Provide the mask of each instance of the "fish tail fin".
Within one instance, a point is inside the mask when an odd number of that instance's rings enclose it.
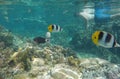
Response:
[[[120,47],[120,44],[116,43],[115,47]]]
[[[60,30],[63,31],[63,28]]]
[[[63,31],[63,28],[60,28],[60,31]]]

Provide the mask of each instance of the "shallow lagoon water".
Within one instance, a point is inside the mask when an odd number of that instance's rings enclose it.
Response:
[[[87,68],[92,70],[92,67],[97,67],[99,71],[98,61],[100,63],[102,62],[101,61],[105,62],[102,66],[107,64],[108,65],[113,68],[114,68],[112,64],[108,64],[108,62],[102,60],[99,60],[98,58],[107,60],[111,63],[118,64],[120,64],[120,59],[119,48],[113,48],[109,49],[94,45],[91,39],[91,36],[94,31],[99,30],[103,30],[112,33],[115,37],[119,44],[120,42],[120,30],[120,16],[118,16],[120,11],[119,9],[119,5],[120,1],[118,0],[113,1],[111,0],[104,0],[106,1],[110,1],[110,3],[104,2],[105,1],[85,0],[33,0],[15,0],[17,1],[11,0],[5,0],[1,1],[0,2],[0,25],[4,27],[11,33],[5,33],[4,32],[4,31],[0,33],[1,37],[6,38],[0,40],[0,46],[3,46],[0,50],[3,50],[1,55],[0,53],[0,66],[3,58],[3,61],[9,60],[10,61],[14,60],[17,62],[13,64],[13,66],[10,65],[10,69],[7,69],[10,71],[4,72],[4,73],[10,72],[7,76],[13,72],[15,73],[14,79],[19,79],[23,76],[27,76],[25,75],[18,75],[20,74],[23,68],[29,75],[36,76],[32,73],[35,72],[31,67],[32,65],[37,71],[37,67],[33,64],[30,66],[27,66],[31,64],[28,60],[31,60],[32,56],[30,55],[34,55],[33,58],[38,56],[38,60],[37,57],[35,60],[41,66],[40,62],[41,63],[42,61],[42,66],[45,65],[45,71],[44,69],[42,70],[47,72],[46,69],[50,70],[49,72],[51,72],[51,66],[55,66],[56,68],[56,61],[58,65],[62,62],[63,65],[60,67],[70,68],[74,65],[73,70],[77,68],[78,68],[78,64],[83,63],[81,64],[79,70],[82,67]],[[108,13],[111,15],[117,14],[118,15],[113,17],[113,18],[102,21],[97,20],[93,21],[94,18],[89,20],[89,22],[86,22],[86,20],[83,15],[82,17],[80,14],[85,8],[86,7],[92,9],[94,9],[95,4],[94,5],[90,4],[93,3],[99,3],[100,1],[101,5],[96,4],[96,5],[100,7],[104,7],[109,6]],[[48,32],[48,29],[47,29],[50,24],[56,24],[63,28],[62,32],[55,33],[51,33],[50,45],[45,44],[35,45],[33,43],[33,38],[39,36],[45,37],[46,32]],[[99,79],[109,79],[109,75],[111,76],[111,73],[107,73],[108,77],[108,78],[106,78],[105,74],[102,74],[102,77],[95,77],[91,76],[92,72],[88,73],[89,75],[83,75],[81,79],[89,79],[89,76],[92,78]],[[25,54],[23,55],[20,54],[21,58],[17,60],[14,56],[14,52],[18,52],[18,56],[20,52],[24,52]],[[44,75],[43,77],[39,77],[36,79],[52,79],[50,78],[44,78],[45,76],[49,76],[49,73]],[[6,55],[4,56],[8,51],[10,55],[11,56],[5,59]],[[87,64],[82,62],[76,59],[83,59],[85,58],[87,59],[82,61],[86,62],[87,61]],[[55,71],[53,70],[53,78],[54,76],[54,72],[58,72],[60,70],[55,68]],[[13,42],[15,46],[14,45],[9,48],[8,44],[12,45],[11,41],[14,40]],[[22,58],[24,58],[24,55],[25,55],[26,58],[24,62],[23,62]],[[53,59],[50,58],[49,53],[52,56],[53,53]],[[31,53],[27,55],[26,56],[26,52],[26,51]],[[86,70],[83,70],[82,73],[85,74]],[[0,75],[2,79],[1,74],[4,74],[1,70]],[[27,50],[27,45],[30,49],[31,50]],[[62,61],[65,59],[68,59],[68,61]],[[92,64],[88,63],[88,62],[91,62],[94,61]],[[26,65],[21,64],[21,61]],[[3,68],[3,71],[5,71],[6,68]],[[6,42],[5,45],[2,41]],[[104,67],[103,70],[107,71]],[[37,53],[41,53],[41,51],[43,55]],[[59,79],[58,75],[56,79]],[[5,37],[4,37],[4,33],[6,35]],[[94,58],[89,60],[89,58]],[[20,64],[18,65],[16,67],[16,64]],[[56,45],[60,45],[61,46],[56,46]],[[67,52],[67,54],[65,53],[63,52]],[[40,61],[39,63],[38,61],[39,59]],[[66,62],[68,66],[66,66]],[[24,66],[24,68],[20,67]],[[18,72],[17,70],[16,68],[18,68]],[[61,53],[62,51],[62,54],[58,54]],[[66,68],[65,70],[62,71],[66,71]],[[12,79],[13,77],[9,78]],[[26,46],[23,45],[26,44]],[[48,53],[48,55],[45,54]],[[64,59],[62,59],[63,56]],[[97,76],[99,76],[98,73]],[[60,52],[58,53],[55,52]],[[42,74],[44,73],[39,73]],[[110,78],[113,79],[115,78]]]
[[[63,27],[65,27],[67,24],[68,26],[73,24],[72,21],[77,22],[75,18],[74,19],[75,10],[76,6],[71,2],[67,1],[63,2],[65,1],[57,1],[59,2],[55,1],[56,2],[52,1],[42,1],[42,2],[40,1],[36,2],[38,1],[33,1],[29,0],[31,1],[19,1],[15,3],[14,2],[13,0],[13,4],[11,4],[5,5],[1,5],[1,21],[2,25],[6,27],[13,32],[16,33],[20,34],[24,36],[24,34],[28,35],[29,36],[33,36],[30,34],[28,34],[32,32],[34,35],[38,35],[42,33],[42,32],[46,32],[47,30],[47,26],[50,24],[58,24]],[[19,30],[17,29],[19,26]],[[7,2],[6,0],[6,4],[7,4]],[[12,2],[10,1],[8,1],[8,2]],[[75,24],[77,23],[73,23]],[[71,10],[72,9],[74,10]],[[17,27],[14,27],[15,26]]]
[[[94,6],[90,4],[92,3],[97,3],[95,4],[99,7],[111,6],[109,7],[111,10],[111,16],[114,12],[114,14],[119,13],[119,9],[118,5],[119,1],[114,1],[110,0],[108,4],[104,1],[92,1],[84,0],[86,1],[80,0],[73,0],[75,1],[69,0],[63,0],[59,1],[55,0],[46,0],[42,1],[24,0],[12,1],[6,0],[8,1],[1,1],[0,6],[1,7],[0,14],[0,24],[6,28],[11,32],[15,34],[20,36],[22,38],[26,38],[32,39],[37,36],[42,36],[44,37],[46,32],[48,31],[47,27],[51,24],[56,24],[60,25],[63,29],[63,32],[54,34],[53,32],[51,41],[54,45],[55,44],[61,45],[65,47],[70,47],[74,49],[74,50],[82,53],[83,55],[88,53],[83,53],[81,51],[87,50],[89,51],[92,46],[95,50],[96,49],[94,45],[92,43],[91,39],[91,35],[95,30],[93,29],[103,29],[106,31],[113,32],[112,27],[112,26],[116,20],[116,18],[112,20],[114,21],[109,20],[109,22],[99,24],[99,25],[94,25],[96,24],[92,21],[90,22],[90,26],[87,30],[86,28],[86,24],[87,26],[86,20],[81,16],[79,14],[84,8],[87,5],[88,8],[90,8],[94,9]],[[95,56],[99,57],[99,54],[93,54],[93,52],[89,52],[88,55],[88,57]],[[90,45],[90,47],[86,45],[88,44],[85,43],[89,43]],[[119,22],[115,25],[119,26]],[[99,27],[100,24],[100,26],[104,26],[103,27]],[[101,5],[97,4],[100,3]],[[116,28],[118,27],[113,27]],[[64,33],[64,37],[63,35]]]

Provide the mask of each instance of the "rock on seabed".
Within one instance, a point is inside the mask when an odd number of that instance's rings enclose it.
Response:
[[[54,69],[54,70],[51,75],[54,79],[62,79],[60,78],[65,79],[82,79],[81,76],[83,74],[80,73],[79,75],[77,72],[70,69],[62,68],[58,68],[60,69]]]

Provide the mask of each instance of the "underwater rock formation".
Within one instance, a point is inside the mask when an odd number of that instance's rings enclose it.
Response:
[[[12,33],[7,30],[2,26],[0,26],[0,47],[4,47],[2,48],[8,47],[13,45],[13,37]]]
[[[55,79],[62,79],[60,78],[65,79],[81,79],[81,74],[82,76],[81,72],[79,75],[77,72],[70,69],[64,68],[56,68],[58,69],[53,69],[52,73],[51,71],[51,76]]]

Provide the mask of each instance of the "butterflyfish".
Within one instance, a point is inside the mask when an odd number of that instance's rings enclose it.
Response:
[[[52,24],[48,26],[48,31],[51,32],[58,32],[62,31],[62,28],[58,25]]]
[[[100,46],[107,48],[120,47],[120,45],[116,42],[115,37],[111,34],[105,31],[95,31],[92,35],[92,40],[95,45]]]

